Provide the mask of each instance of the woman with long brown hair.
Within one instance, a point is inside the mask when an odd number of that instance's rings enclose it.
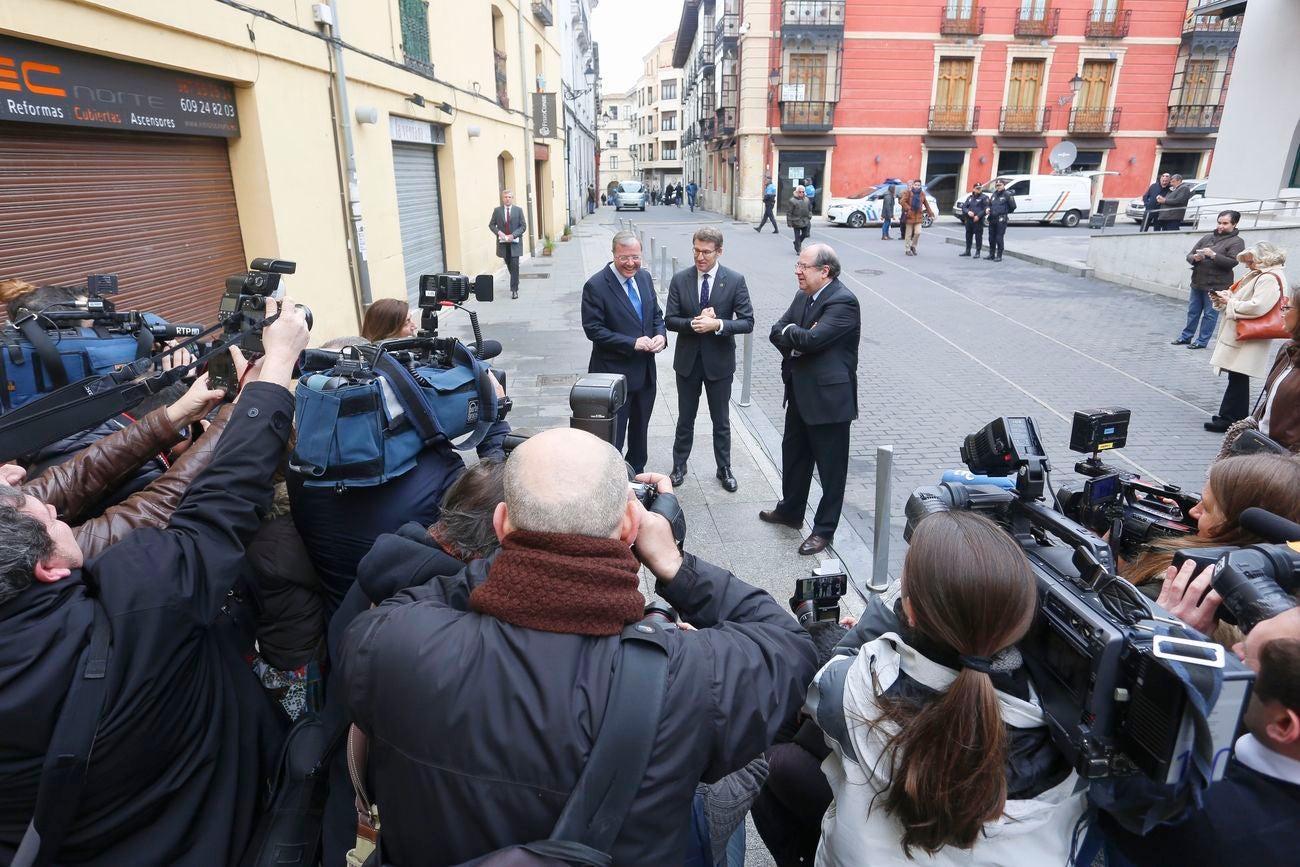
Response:
[[[915,527],[895,604],[874,599],[851,635],[864,641],[856,657],[836,657],[817,675],[805,709],[822,728],[832,752],[822,766],[836,800],[823,820],[816,864],[876,867],[922,859],[931,864],[994,865],[1067,863],[1072,833],[1084,810],[1083,793],[1074,794],[1076,775],[1053,744],[1016,644],[1030,627],[1037,605],[1036,580],[1018,544],[990,520],[972,512],[932,513]]]
[[[1143,588],[1145,595],[1156,597],[1159,604],[1193,627],[1208,634],[1214,629],[1215,616],[1221,598],[1209,587],[1212,566],[1197,575],[1193,563],[1185,563],[1181,571],[1171,566],[1175,554],[1179,549],[1251,545],[1265,541],[1239,524],[1241,512],[1250,507],[1258,507],[1300,523],[1300,458],[1268,454],[1236,455],[1218,461],[1211,466],[1201,501],[1190,513],[1198,520],[1197,534],[1164,541],[1121,570],[1124,577]],[[1231,644],[1232,635],[1215,636],[1226,644]]]
[[[413,337],[417,329],[411,318],[410,306],[407,302],[397,299],[385,298],[374,301],[367,310],[362,325],[361,336],[370,342],[402,337]]]

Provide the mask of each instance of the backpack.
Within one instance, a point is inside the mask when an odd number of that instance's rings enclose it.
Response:
[[[463,343],[452,339],[444,367],[430,363],[402,363],[395,358],[387,342],[376,347],[347,347],[332,370],[302,376],[295,391],[296,442],[289,468],[303,476],[305,486],[346,488],[380,485],[413,469],[417,455],[440,436],[449,441],[469,434],[455,449],[475,449],[496,421],[500,408],[489,366],[477,358]]]
[[[81,327],[46,330],[40,327],[19,329],[7,325],[0,333],[0,413],[14,409],[69,383],[112,372],[123,365],[151,354],[154,340],[151,334],[145,339],[133,334],[113,334],[101,329]]]

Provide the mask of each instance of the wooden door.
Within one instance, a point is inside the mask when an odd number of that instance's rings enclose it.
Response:
[[[973,58],[941,58],[939,68],[934,107],[934,127],[939,128],[965,128],[974,63]]]
[[[1188,60],[1185,67],[1182,94],[1180,104],[1186,106],[1204,106],[1217,103],[1217,98],[1212,96],[1212,87],[1217,67],[1217,60]]]
[[[1019,59],[1013,61],[1010,76],[1003,129],[1009,132],[1038,132],[1042,125],[1037,123],[1045,65],[1045,61],[1041,59]]]
[[[823,53],[793,53],[789,55],[787,69],[787,83],[793,86],[794,101],[807,102],[819,102],[825,100],[827,72],[827,55]]]
[[[1080,92],[1075,116],[1074,131],[1105,131],[1108,125],[1108,106],[1115,65],[1113,61],[1086,60],[1080,74],[1084,82]]]

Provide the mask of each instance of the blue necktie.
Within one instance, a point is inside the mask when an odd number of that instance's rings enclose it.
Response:
[[[709,304],[709,274],[705,273],[703,276],[700,294],[700,303],[701,309],[707,308]]]
[[[633,278],[628,278],[626,282],[627,294],[636,312],[638,319],[643,319],[643,314],[642,303]]]

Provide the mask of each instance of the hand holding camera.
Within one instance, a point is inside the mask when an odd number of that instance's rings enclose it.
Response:
[[[225,396],[225,389],[210,387],[207,374],[201,374],[191,385],[184,395],[166,408],[167,421],[173,426],[178,428],[190,425],[204,418]]]
[[[685,533],[685,522],[668,476],[656,473],[643,473],[637,476],[631,492],[640,509],[640,523],[632,550],[635,555],[661,583],[670,583],[680,569],[683,561],[681,546]]]

